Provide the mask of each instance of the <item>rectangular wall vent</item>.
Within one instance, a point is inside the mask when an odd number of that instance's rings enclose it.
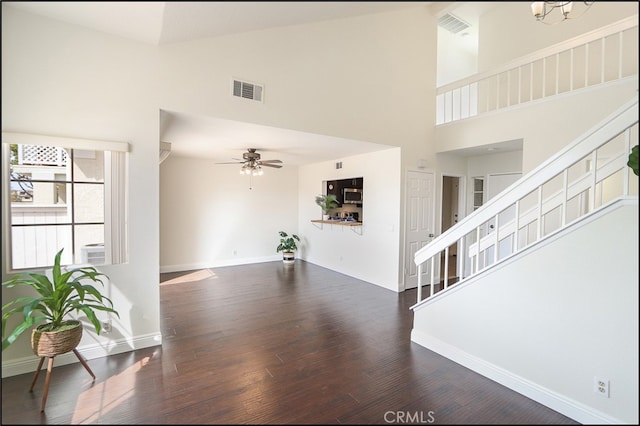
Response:
[[[233,96],[263,102],[263,93],[264,87],[261,85],[235,79],[233,81]]]
[[[469,27],[469,24],[468,24],[459,18],[451,14],[446,14],[439,18],[438,23],[439,26],[455,34]]]

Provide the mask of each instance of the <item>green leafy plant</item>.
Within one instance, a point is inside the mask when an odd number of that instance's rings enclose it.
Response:
[[[629,153],[627,165],[631,168],[635,175],[638,176],[639,174],[639,154],[638,149],[639,151],[638,145],[635,145],[632,149],[630,155]]]
[[[300,238],[295,234],[288,235],[285,231],[279,231],[280,241],[276,251],[279,252],[283,251],[286,252],[291,252],[297,250],[296,242],[300,242]]]
[[[326,195],[319,195],[315,197],[316,204],[320,206],[324,215],[328,214],[329,210],[330,210],[339,206],[336,195],[332,194],[328,194]]]
[[[99,334],[102,328],[100,320],[96,317],[96,311],[103,311],[113,313],[119,317],[118,311],[114,310],[112,301],[107,297],[102,295],[93,285],[89,284],[87,280],[104,285],[103,278],[109,278],[104,274],[99,272],[93,267],[82,267],[63,270],[60,263],[63,248],[56,254],[50,280],[49,275],[34,273],[21,273],[6,281],[2,282],[2,286],[9,288],[20,286],[30,287],[38,293],[38,297],[26,296],[17,298],[3,305],[2,310],[2,347],[3,351],[10,345],[24,332],[33,326],[45,322],[39,329],[45,331],[55,331],[64,327],[66,316],[74,311],[84,313]],[[5,337],[7,320],[15,314],[21,314],[23,321],[19,324]]]

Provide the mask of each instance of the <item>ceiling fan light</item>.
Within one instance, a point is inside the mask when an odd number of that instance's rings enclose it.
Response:
[[[243,155],[244,162],[242,161],[231,163],[216,163],[219,164],[242,164],[239,172],[241,175],[254,176],[262,176],[264,173],[262,165],[269,167],[280,168],[283,166],[277,163],[282,163],[282,161],[277,159],[271,160],[265,160],[264,163],[260,159],[260,155],[255,149],[251,148]]]

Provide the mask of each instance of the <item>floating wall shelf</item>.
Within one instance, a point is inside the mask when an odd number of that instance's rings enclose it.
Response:
[[[335,220],[311,220],[311,222],[315,224],[319,229],[323,229],[323,224],[327,224],[339,226],[344,226],[348,227],[357,234],[362,235],[362,222],[343,221]]]

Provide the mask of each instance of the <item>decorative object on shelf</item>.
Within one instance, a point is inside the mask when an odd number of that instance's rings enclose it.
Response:
[[[54,357],[72,350],[95,381],[95,376],[84,359],[76,348],[82,338],[83,324],[78,320],[67,317],[74,311],[83,313],[95,328],[97,335],[102,331],[102,324],[96,315],[96,310],[114,314],[119,317],[118,312],[113,307],[113,302],[87,281],[104,284],[103,279],[108,277],[91,266],[65,269],[60,265],[63,248],[56,254],[51,274],[21,273],[2,283],[3,287],[9,288],[20,286],[30,287],[38,293],[38,297],[28,296],[18,297],[2,306],[2,347],[3,351],[28,329],[35,325],[40,324],[32,330],[31,341],[33,352],[41,358],[29,391],[32,391],[45,359],[49,358],[44,391],[41,404],[41,411],[44,411],[53,364]],[[8,319],[15,314],[21,315],[22,321],[5,337]]]
[[[295,250],[297,250],[297,246],[296,242],[300,242],[300,238],[295,234],[290,235],[283,231],[279,231],[280,239],[279,245],[277,247],[276,252],[283,252],[283,264],[290,264],[294,263],[295,259]]]
[[[627,167],[628,165],[632,170],[637,177],[639,174],[639,146],[635,145],[632,149],[628,157]]]
[[[592,1],[575,2],[567,1],[538,1],[531,3],[531,11],[536,20],[548,25],[554,25],[569,19],[574,19],[579,17],[587,11],[594,2]],[[574,3],[584,5],[580,7],[584,9],[576,15],[573,11]],[[555,10],[558,13],[554,13]]]
[[[281,160],[261,160],[261,154],[257,152],[257,148],[248,148],[247,152],[243,153],[243,159],[233,159],[238,161],[218,163],[216,164],[242,164],[240,171],[241,175],[259,176],[263,174],[262,167],[282,168]]]
[[[326,195],[319,195],[315,197],[315,201],[317,205],[321,207],[323,216],[323,220],[329,220],[329,210],[339,207],[339,203],[338,203],[336,195],[332,194],[328,194]]]

